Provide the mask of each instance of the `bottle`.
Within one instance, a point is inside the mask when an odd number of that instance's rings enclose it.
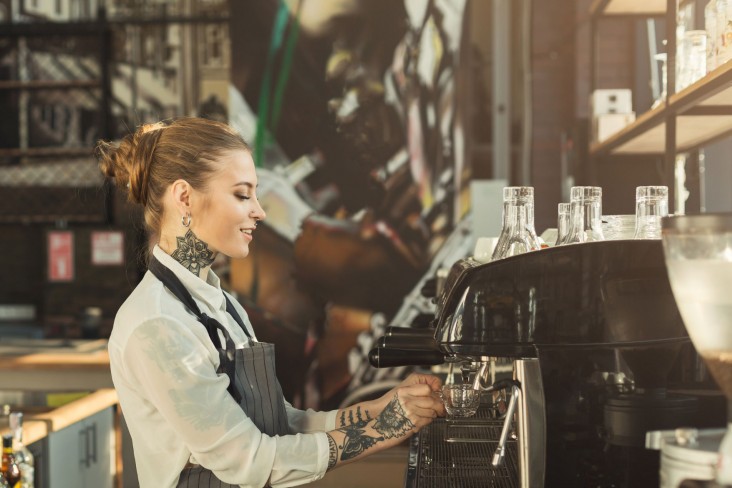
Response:
[[[9,418],[9,426],[15,442],[13,448],[16,461],[21,471],[21,488],[34,488],[34,457],[30,450],[23,443],[23,412],[12,412]]]
[[[535,232],[533,219],[534,215],[534,208],[533,187],[504,187],[503,192],[503,226],[491,259],[492,261],[527,252],[540,249],[541,245]]]
[[[585,186],[576,186],[571,188],[570,197],[570,228],[563,240],[557,242],[557,245],[561,245],[605,240],[602,228],[602,189],[599,187]]]
[[[2,467],[0,470],[5,478],[10,488],[21,488],[21,472],[13,454],[13,436],[10,434],[5,434],[2,439],[3,448],[1,461]]]

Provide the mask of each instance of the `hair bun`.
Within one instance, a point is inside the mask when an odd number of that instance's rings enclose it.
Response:
[[[98,142],[96,153],[100,168],[105,177],[114,179],[117,185],[128,190],[130,200],[143,205],[147,204],[149,175],[154,160],[155,150],[163,131],[165,125],[160,123],[142,125],[134,133],[126,135],[118,144],[102,141]]]

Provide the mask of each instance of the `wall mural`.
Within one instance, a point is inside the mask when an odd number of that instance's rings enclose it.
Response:
[[[259,231],[249,258],[230,263],[231,286],[262,326],[257,327],[264,339],[277,342],[280,377],[287,395],[302,406],[335,407],[366,381],[357,377],[378,325],[390,322],[404,305],[405,298],[426,272],[433,257],[467,211],[470,168],[465,159],[460,91],[459,59],[465,2],[372,0],[328,2],[250,0],[231,3],[231,67],[230,120],[252,143],[260,181],[259,193],[268,214],[264,231]]]

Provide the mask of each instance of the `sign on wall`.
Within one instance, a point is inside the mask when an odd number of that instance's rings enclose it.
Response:
[[[48,280],[51,282],[69,282],[74,280],[74,244],[73,233],[70,231],[49,231],[47,239],[48,251]]]
[[[124,262],[124,234],[120,231],[97,231],[91,233],[91,261],[93,265],[122,265]]]

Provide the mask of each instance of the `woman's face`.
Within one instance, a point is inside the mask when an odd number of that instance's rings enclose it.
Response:
[[[256,197],[257,178],[254,163],[250,153],[244,150],[227,152],[219,161],[221,169],[214,173],[209,181],[208,188],[202,192],[194,192],[198,197],[191,201],[192,229],[196,236],[207,244],[211,250],[233,258],[245,258],[249,253],[249,245],[252,240],[257,221],[265,218],[265,214]]]

